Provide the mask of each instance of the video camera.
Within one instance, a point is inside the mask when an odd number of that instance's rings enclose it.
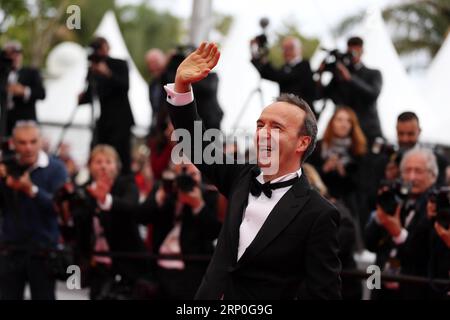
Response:
[[[322,71],[322,72],[327,71],[334,73],[336,71],[337,65],[339,62],[346,66],[349,69],[353,67],[353,63],[352,60],[353,56],[351,53],[347,52],[343,53],[341,52],[337,49],[330,50],[323,48],[320,49],[328,53],[326,57],[323,61],[323,65],[324,63],[325,67]]]
[[[383,210],[386,214],[390,215],[394,215],[398,206],[402,204],[411,192],[412,187],[411,183],[397,179],[395,180],[382,180],[380,184],[379,191],[377,197],[376,202]]]
[[[436,214],[435,221],[445,228],[448,229],[450,225],[450,187],[443,187],[439,188],[436,188],[432,190],[429,196],[429,201],[436,204]]]
[[[256,59],[261,59],[262,57],[266,57],[269,53],[268,41],[266,33],[266,29],[270,22],[268,18],[265,17],[260,19],[259,24],[262,29],[262,33],[255,37],[252,46],[251,50],[252,52],[252,56]]]

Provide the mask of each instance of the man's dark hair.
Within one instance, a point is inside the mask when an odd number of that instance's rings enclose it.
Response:
[[[276,97],[276,102],[285,102],[297,106],[306,113],[304,121],[300,126],[299,133],[297,134],[311,137],[311,141],[309,145],[306,150],[302,159],[302,163],[311,155],[314,150],[316,144],[317,132],[317,121],[313,111],[306,101],[293,94],[283,93],[277,98]]]
[[[108,41],[103,37],[95,37],[90,44],[90,47],[96,50],[100,49],[104,44],[109,45]]]
[[[397,122],[404,122],[416,120],[419,125],[419,119],[417,115],[413,112],[409,111],[407,111],[400,114],[397,119]]]
[[[347,46],[360,46],[362,47],[364,43],[362,38],[358,37],[354,36],[356,37],[353,37],[349,38],[347,42]]]

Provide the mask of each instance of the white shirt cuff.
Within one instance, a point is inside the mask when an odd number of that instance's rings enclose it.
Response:
[[[175,83],[171,83],[164,86],[164,88],[167,94],[167,102],[174,106],[184,106],[189,104],[193,102],[194,101],[194,97],[192,89],[192,87],[189,92],[183,93],[179,93],[175,91]]]
[[[110,211],[112,207],[113,201],[112,195],[111,194],[107,194],[104,202],[102,203],[99,201],[97,201],[97,204],[99,208],[103,211]]]
[[[404,243],[406,240],[408,236],[408,231],[405,229],[403,227],[400,233],[397,237],[393,237],[393,240],[396,245],[400,245]]]
[[[31,96],[31,91],[30,87],[25,87],[24,92],[23,100],[26,102],[28,102]]]

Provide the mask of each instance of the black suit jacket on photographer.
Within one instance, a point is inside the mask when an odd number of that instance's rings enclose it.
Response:
[[[324,89],[321,93],[322,97],[326,97],[331,98],[334,103],[338,106],[347,106],[353,109],[358,117],[359,122],[362,129],[368,140],[370,147],[375,137],[381,137],[382,133],[377,108],[377,100],[382,88],[382,76],[380,71],[374,69],[370,69],[361,64],[349,70],[353,79],[349,81],[342,80],[339,75],[335,75],[331,81]]]
[[[77,243],[80,247],[82,254],[90,256],[95,244],[95,235],[93,227],[93,215],[97,214],[104,232],[110,251],[121,252],[142,252],[146,251],[145,247],[138,230],[138,224],[131,213],[120,209],[113,206],[110,211],[100,211],[97,207],[95,201],[89,196],[87,200],[89,209],[78,206],[74,209],[78,211],[74,215],[75,226],[77,229],[78,238]],[[124,206],[136,204],[138,203],[139,194],[133,177],[117,177],[112,189],[111,194],[114,202]],[[141,259],[137,260],[130,259],[112,258],[114,271],[133,279],[138,277],[148,271],[148,265],[146,261]]]
[[[373,216],[366,227],[364,236],[367,249],[377,254],[377,259],[376,264],[383,269],[393,249],[397,250],[396,257],[400,260],[401,270],[401,274],[426,277],[428,274],[428,268],[430,241],[430,233],[432,225],[426,214],[426,208],[428,196],[428,191],[417,199],[414,206],[415,210],[415,214],[408,226],[406,228],[408,232],[408,236],[406,240],[403,244],[397,245],[393,241],[392,237],[383,226],[379,225]],[[399,296],[403,298],[416,299],[426,297],[426,290],[420,287],[406,284],[400,284]],[[401,219],[402,225],[405,225],[405,220],[408,213],[404,205],[401,211]]]
[[[18,83],[22,85],[30,88],[30,96],[28,100],[26,100],[22,97],[14,97],[12,109],[7,112],[7,133],[10,134],[16,122],[20,120],[37,120],[36,111],[36,101],[44,99],[46,94],[41,76],[38,70],[33,68],[24,67],[18,71]]]
[[[97,123],[99,127],[115,130],[122,128],[128,130],[134,123],[134,121],[128,96],[129,84],[129,69],[126,61],[108,57],[105,61],[112,74],[110,78],[103,76],[94,75],[90,70],[87,77],[89,84],[87,89],[80,104],[88,103],[92,102],[92,93],[97,94],[101,105],[101,113]],[[96,92],[93,91],[93,85],[95,86]]]
[[[279,83],[280,93],[293,93],[306,101],[311,107],[314,110],[312,103],[316,98],[316,86],[313,80],[313,74],[308,60],[304,60],[294,65],[284,64],[280,69],[276,69],[271,63],[263,63],[258,59],[252,59],[251,61],[258,71],[262,78]]]
[[[304,175],[291,187],[276,205],[253,241],[238,261],[237,259],[240,227],[249,196],[253,165],[247,164],[203,164],[195,164],[199,169],[219,190],[228,200],[228,209],[213,257],[196,296],[197,299],[293,299],[298,296],[303,299],[340,299],[340,281],[339,274],[341,265],[337,255],[338,248],[337,237],[339,214],[335,207],[325,200],[315,191],[311,189]],[[169,113],[175,128],[187,129],[193,137],[194,121],[199,119],[194,102],[184,106],[169,106]],[[210,144],[204,141],[203,149]],[[198,141],[190,144],[193,149]]]

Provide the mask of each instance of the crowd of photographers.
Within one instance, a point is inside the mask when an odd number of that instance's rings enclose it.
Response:
[[[145,59],[151,78],[149,89],[152,112],[151,126],[146,145],[131,155],[131,127],[134,122],[128,98],[128,67],[125,61],[109,58],[109,44],[103,37],[93,40],[86,88],[79,96],[79,103],[99,104],[100,116],[94,126],[92,146],[87,165],[89,179],[81,184],[77,182],[78,170],[70,156],[66,145],[61,145],[57,157],[46,154],[35,111],[35,101],[46,97],[38,70],[21,66],[22,48],[17,42],[8,43],[3,49],[1,72],[2,138],[11,135],[2,145],[2,160],[0,166],[0,298],[5,299],[23,299],[25,285],[29,284],[32,299],[55,299],[55,281],[67,279],[66,266],[73,264],[80,266],[82,287],[90,287],[90,299],[192,299],[205,271],[221,227],[226,201],[213,186],[208,184],[193,165],[174,165],[171,156],[174,143],[170,138],[173,128],[168,119],[164,84],[173,82],[177,66],[193,48],[179,47],[168,55],[156,48],[149,50]],[[349,38],[347,52],[331,51],[317,71],[302,56],[301,42],[296,37],[286,37],[282,43],[284,65],[277,69],[268,58],[267,38],[262,34],[251,41],[252,63],[263,78],[277,82],[281,93],[294,93],[305,98],[312,106],[318,99],[332,99],[336,109],[304,170],[312,186],[337,207],[341,214],[339,238],[343,270],[356,269],[354,254],[366,249],[377,254],[376,264],[387,274],[418,276],[431,279],[450,279],[450,176],[446,157],[438,150],[431,150],[420,143],[420,121],[412,111],[397,115],[397,145],[388,144],[382,134],[376,104],[382,85],[381,72],[365,67],[361,61],[363,42],[359,37]],[[372,299],[449,298],[450,287],[431,283],[424,286],[409,283],[382,281],[382,289],[372,292]],[[223,114],[217,99],[218,76],[213,73],[193,87],[204,127],[219,129]],[[359,279],[342,277],[343,299],[362,299],[362,287]],[[326,86],[321,79],[325,72],[332,73],[332,80]],[[225,145],[227,151],[237,154],[236,146]],[[173,254],[186,259],[173,259]],[[319,118],[321,110],[314,110]]]

